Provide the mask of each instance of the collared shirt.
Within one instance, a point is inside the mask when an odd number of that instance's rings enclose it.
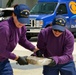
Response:
[[[13,20],[13,18],[8,19],[10,20],[0,22],[0,61],[2,61],[9,58],[14,60],[16,57],[17,56],[13,53],[12,52],[16,46],[18,42],[21,46],[22,46],[26,48],[27,49],[31,50],[31,51],[35,49],[35,46],[33,45],[27,40],[26,35],[26,27],[24,26],[21,28],[17,28],[14,23]]]
[[[43,29],[40,33],[38,37],[37,47],[39,48],[46,58],[47,57],[52,57],[56,62],[56,64],[64,64],[70,61],[71,60],[73,60],[73,56],[72,55],[74,47],[74,37],[70,31],[66,29],[62,34],[63,35],[58,36],[60,37],[55,37],[52,31],[52,28],[50,27]]]

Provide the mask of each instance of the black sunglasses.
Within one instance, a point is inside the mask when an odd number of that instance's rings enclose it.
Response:
[[[56,29],[52,29],[56,32],[58,31],[59,32],[64,32]]]

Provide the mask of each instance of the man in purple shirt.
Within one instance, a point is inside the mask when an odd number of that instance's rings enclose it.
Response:
[[[23,56],[23,57],[18,56],[13,53],[12,52],[16,46],[17,44],[18,43],[25,48],[34,52],[36,52],[38,49],[32,44],[27,40],[26,35],[26,31],[27,31],[25,26],[28,22],[29,24],[29,9],[27,5],[21,4],[20,5],[16,5],[11,17],[9,20],[0,22],[0,75],[13,75],[13,72],[9,61],[7,60],[9,59],[16,60],[18,64],[23,65],[27,65],[28,63],[26,59],[27,56]]]
[[[59,71],[60,73],[60,75],[76,75],[75,65],[73,59],[73,55],[72,55],[74,48],[74,37],[70,31],[66,29],[65,24],[66,24],[66,20],[63,16],[59,15],[57,16],[56,17],[53,21],[52,26],[53,27],[49,27],[42,30],[41,31],[38,36],[38,39],[37,46],[40,50],[41,52],[44,56],[45,57],[51,59],[52,59],[52,60],[49,65],[45,66],[43,66],[43,74],[46,75],[59,75]]]

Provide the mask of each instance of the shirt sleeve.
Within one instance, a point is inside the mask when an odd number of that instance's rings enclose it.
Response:
[[[43,35],[43,30],[41,30],[38,36],[37,46],[41,51],[44,55],[45,52],[44,52],[46,48],[46,42],[45,44],[46,39],[47,38],[43,36],[45,36],[45,32]]]
[[[8,44],[9,40],[9,35],[8,30],[5,29],[7,28],[1,27],[0,28],[0,56],[6,58],[13,59],[13,61],[16,57],[17,56],[13,53],[11,53],[8,49],[7,51],[7,46],[9,43]]]
[[[58,64],[64,64],[73,59],[72,52],[73,54],[74,46],[74,37],[70,34],[72,36],[68,36],[66,39],[65,45],[64,46],[64,50],[62,56],[53,56],[53,58],[56,62]]]
[[[26,30],[24,29],[22,33],[22,36],[20,37],[19,44],[25,48],[32,51],[36,48],[35,47],[28,39],[27,41],[26,34]]]

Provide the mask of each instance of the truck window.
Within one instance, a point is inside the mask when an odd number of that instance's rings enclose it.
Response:
[[[58,14],[56,15],[67,14],[67,9],[65,4],[60,4],[58,8],[56,13]]]
[[[57,5],[57,3],[55,2],[46,3],[42,2],[43,3],[39,3],[37,4],[31,9],[30,14],[52,14],[54,11]]]

